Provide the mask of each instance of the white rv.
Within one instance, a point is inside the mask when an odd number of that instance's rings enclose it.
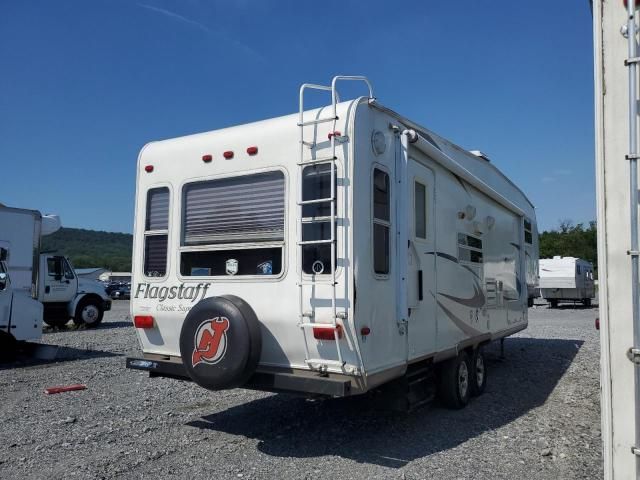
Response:
[[[459,408],[484,389],[486,374],[482,346],[526,328],[528,292],[527,262],[538,262],[535,210],[524,194],[483,155],[471,153],[375,102],[368,81],[362,77],[335,77],[331,86],[302,85],[299,114],[145,145],[138,158],[131,311],[144,356],[127,359],[127,366],[157,375],[186,377],[212,390],[241,386],[276,391],[292,391],[343,396],[363,393],[395,379],[406,379],[407,389],[436,377],[444,403]],[[338,103],[335,83],[342,80],[362,80],[369,88],[369,96]],[[306,111],[302,102],[308,89],[328,90],[333,102],[327,107]]]
[[[60,227],[59,217],[52,215],[42,215],[37,211],[0,206],[0,247],[5,250],[5,261],[13,290],[24,291],[31,297],[42,302],[44,323],[54,326],[62,326],[72,319],[75,323],[96,326],[102,321],[104,311],[110,310],[111,302],[100,282],[79,278],[66,257],[52,253],[40,253],[41,236],[56,232]],[[33,330],[41,331],[41,325]]]
[[[557,309],[559,302],[581,302],[587,307],[591,306],[591,300],[595,295],[595,289],[593,273],[593,266],[590,262],[574,257],[567,257],[555,256],[551,259],[539,259],[539,266],[540,272],[539,276],[540,294],[552,307]]]

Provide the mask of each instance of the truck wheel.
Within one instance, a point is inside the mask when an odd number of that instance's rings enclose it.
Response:
[[[73,320],[76,325],[85,325],[90,328],[98,326],[102,321],[104,313],[102,309],[96,300],[89,298],[80,301]]]
[[[471,370],[469,367],[469,358],[466,352],[460,352],[456,357],[444,362],[440,372],[439,379],[438,394],[442,402],[447,408],[456,409],[460,409],[466,406],[469,401],[471,390]]]
[[[486,388],[487,376],[487,371],[485,359],[482,346],[478,346],[473,353],[471,360],[471,381],[470,379],[471,387],[471,396],[478,396],[482,394]]]
[[[51,317],[47,318],[43,318],[43,322],[52,327],[61,328],[65,326],[68,322],[70,318],[58,317]]]

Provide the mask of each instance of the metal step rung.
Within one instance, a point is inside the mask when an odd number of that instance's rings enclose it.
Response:
[[[297,163],[301,166],[306,165],[312,165],[320,163],[324,163],[333,161],[337,160],[337,156],[330,156],[328,157],[322,157],[314,159],[305,160]],[[306,145],[306,142],[302,142],[305,143]]]
[[[337,285],[337,282],[323,281],[314,281],[308,280],[310,281],[306,281],[298,282],[298,286],[308,286],[325,285],[330,286]]]
[[[319,216],[317,217],[303,217],[302,216],[301,221],[303,224],[322,223],[330,222],[332,217],[328,216]]]
[[[306,245],[325,244],[329,244],[334,242],[334,239],[328,239],[324,240],[316,240],[302,241],[296,243],[299,245]]]
[[[341,368],[347,363],[343,361],[334,360],[316,359],[306,359],[305,362],[310,365],[317,364],[315,365],[335,366]]]
[[[312,120],[296,124],[300,127],[319,124],[333,121],[338,120],[339,116],[335,116],[335,117],[322,118],[320,119]]]
[[[311,205],[320,203],[331,202],[335,201],[335,198],[328,197],[326,198],[315,199],[309,200],[304,200],[296,203],[299,205]]]
[[[321,323],[306,322],[302,323],[297,323],[300,328],[335,328],[339,325],[337,324]]]

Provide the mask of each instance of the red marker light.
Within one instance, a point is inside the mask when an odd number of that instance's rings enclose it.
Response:
[[[137,328],[146,329],[155,327],[154,326],[154,317],[149,315],[137,315],[135,316],[134,317],[134,326]]]
[[[313,334],[315,339],[322,340],[335,340],[334,332],[337,331],[338,335],[338,338],[342,338],[343,334],[341,325],[337,325],[335,328],[331,327],[317,327],[313,328]]]
[[[203,162],[208,163],[212,161],[212,155],[208,154],[209,155],[204,155],[202,156],[202,160]]]
[[[225,151],[223,154],[224,158],[227,159],[232,159],[234,156],[234,152],[232,151]]]
[[[146,165],[144,168],[147,173],[149,173],[153,172],[154,168],[153,165]]]
[[[370,334],[371,331],[370,328],[365,326],[361,328],[361,334],[362,336],[366,336]]]
[[[599,317],[596,317],[595,322],[595,326],[596,330],[600,330],[600,321]]]
[[[337,137],[341,136],[341,132],[337,131],[335,131],[328,134],[328,138],[330,141],[333,136]]]
[[[248,147],[246,151],[247,151],[247,154],[252,155],[256,155],[258,152],[258,147],[256,146],[250,146],[252,147]]]

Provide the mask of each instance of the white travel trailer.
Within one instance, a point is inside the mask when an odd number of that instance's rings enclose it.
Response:
[[[593,266],[590,262],[574,257],[567,257],[555,256],[551,259],[539,259],[539,266],[540,272],[539,276],[540,294],[553,308],[557,308],[559,302],[581,302],[588,308],[591,304],[591,300],[595,295],[595,289],[593,273]]]
[[[601,396],[604,478],[612,480],[623,480],[640,477],[640,280],[638,274],[640,267],[640,250],[638,222],[639,195],[638,186],[638,161],[640,157],[638,131],[638,76],[639,54],[637,40],[640,17],[636,2],[611,2],[593,1],[596,158],[596,175],[598,242],[599,301],[601,352]]]
[[[528,291],[527,260],[538,266],[535,210],[524,194],[483,155],[469,152],[375,102],[368,80],[362,77],[335,77],[331,86],[302,85],[299,114],[145,145],[138,158],[131,311],[144,356],[127,359],[127,366],[159,375],[190,378],[203,387],[215,390],[243,385],[252,388],[343,396],[363,393],[397,378],[413,393],[436,378],[442,399],[452,407],[464,407],[471,394],[483,392],[486,376],[482,346],[526,328]],[[369,96],[338,103],[335,83],[342,80],[362,80],[369,88]],[[305,112],[302,98],[309,89],[327,90],[333,98],[330,106]]]

